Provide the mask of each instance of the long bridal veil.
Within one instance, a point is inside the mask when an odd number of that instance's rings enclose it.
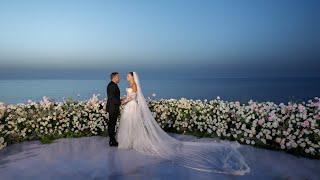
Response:
[[[250,170],[243,157],[232,143],[224,142],[194,142],[180,141],[167,134],[158,124],[154,118],[143,95],[140,84],[138,74],[134,71],[134,78],[137,85],[137,95],[138,109],[139,109],[144,130],[146,131],[144,139],[149,141],[151,151],[153,152],[147,152],[161,157],[165,159],[171,160],[175,163],[186,167],[202,171],[240,175],[247,174]]]

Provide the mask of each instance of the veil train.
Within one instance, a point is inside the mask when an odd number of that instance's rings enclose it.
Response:
[[[235,143],[221,142],[194,142],[180,141],[167,134],[158,124],[154,118],[143,95],[138,74],[133,72],[135,81],[137,85],[137,98],[138,106],[143,127],[146,132],[146,137],[152,146],[152,152],[147,152],[161,157],[168,160],[172,160],[174,163],[193,169],[201,171],[221,173],[237,175],[243,175],[251,171],[250,170],[243,157],[237,149]]]

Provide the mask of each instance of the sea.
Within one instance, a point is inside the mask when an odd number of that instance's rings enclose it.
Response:
[[[154,79],[150,78],[144,79],[140,77],[143,92],[145,97],[150,97],[154,99],[169,98],[179,99],[180,98],[210,100],[219,97],[223,100],[230,101],[238,101],[245,103],[251,100],[260,102],[271,101],[277,103],[286,103],[290,101],[300,102],[309,100],[320,96],[320,78],[230,78],[195,78],[191,79],[185,78],[174,79],[170,78],[164,79]],[[26,103],[28,100],[37,101],[41,100],[45,95],[55,101],[62,101],[68,98],[75,100],[85,100],[89,98],[94,94],[98,94],[100,99],[106,98],[106,87],[109,80],[91,80],[51,79],[30,79],[26,80],[12,79],[10,80],[0,80],[0,102],[4,102],[9,104],[22,103]],[[121,95],[125,95],[125,89],[127,84],[126,80],[122,80],[119,85],[121,91]]]

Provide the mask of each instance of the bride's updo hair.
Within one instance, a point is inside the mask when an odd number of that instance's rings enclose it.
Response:
[[[129,74],[133,77],[134,77],[134,73],[132,72],[127,73]]]

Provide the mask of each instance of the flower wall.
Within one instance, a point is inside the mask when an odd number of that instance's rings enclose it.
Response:
[[[210,101],[205,100],[171,99],[149,100],[149,106],[160,126],[165,130],[171,132],[189,134],[205,137],[218,137],[222,139],[236,140],[240,143],[276,150],[281,150],[298,155],[319,159],[320,155],[320,98],[315,98],[305,103],[276,104],[271,102],[266,102],[260,103],[251,101],[245,104],[223,101],[218,98]],[[87,101],[78,101],[52,102],[46,97],[41,101],[37,103],[31,101],[26,104],[22,104],[10,105],[0,104],[0,149],[4,148],[6,145],[27,140],[34,140],[39,139],[44,142],[63,137],[74,137],[98,135],[106,136],[106,122],[108,118],[108,114],[105,110],[105,100],[100,100],[95,95]]]

